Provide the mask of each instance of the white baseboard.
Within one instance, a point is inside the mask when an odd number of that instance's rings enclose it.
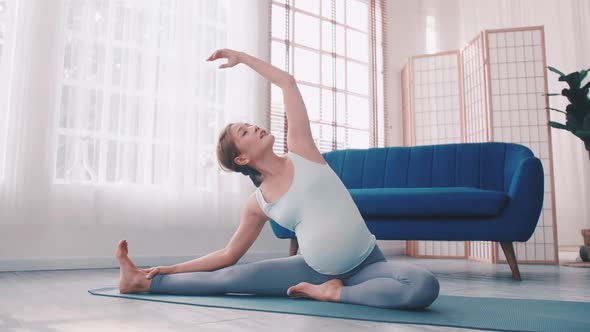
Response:
[[[58,270],[81,269],[93,269],[120,268],[114,256],[106,257],[61,257],[37,258],[0,259],[0,272],[21,271]],[[185,256],[130,256],[137,267],[147,267],[171,265],[191,260],[206,255]],[[287,251],[282,251],[278,252],[247,252],[237,263],[245,263],[267,259],[287,256]],[[381,250],[385,256],[404,255],[404,248],[398,248],[394,247],[388,248],[381,247]]]

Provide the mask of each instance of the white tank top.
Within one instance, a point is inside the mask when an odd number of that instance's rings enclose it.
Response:
[[[294,167],[294,175],[292,183],[287,192],[272,204],[265,201],[260,188],[256,188],[256,198],[261,208],[267,216],[282,226],[296,233],[299,245],[300,252],[307,264],[316,271],[323,274],[332,275],[345,273],[360,265],[372,251],[376,243],[376,238],[369,230],[349,192],[340,179],[328,164],[323,164],[312,161],[290,151],[285,155],[290,158]]]

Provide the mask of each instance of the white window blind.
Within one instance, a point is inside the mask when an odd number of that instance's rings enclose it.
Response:
[[[386,45],[385,30],[385,2],[378,0],[332,0],[312,1],[294,0],[271,1],[271,64],[289,72],[295,77],[305,102],[315,143],[321,152],[338,149],[378,147],[385,146],[388,126],[385,114],[387,96],[384,84]],[[274,150],[284,153],[287,149],[286,136],[287,125],[281,89],[271,84],[268,125],[275,138]]]

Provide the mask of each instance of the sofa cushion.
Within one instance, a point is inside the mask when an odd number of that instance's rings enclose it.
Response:
[[[472,187],[415,187],[411,188],[376,188],[348,189],[362,215],[366,217],[377,216],[482,216],[494,216],[498,214],[510,199],[505,192],[492,190],[485,190]]]

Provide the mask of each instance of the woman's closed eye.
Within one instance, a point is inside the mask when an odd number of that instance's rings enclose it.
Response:
[[[242,136],[245,136],[247,132],[248,128],[247,130],[248,126],[252,126],[249,124],[247,124],[247,127],[246,125],[243,131],[244,133],[243,132]]]
[[[242,128],[242,132],[241,136],[244,137],[246,134],[249,126],[253,126],[255,125],[246,123],[244,126],[243,130]]]

